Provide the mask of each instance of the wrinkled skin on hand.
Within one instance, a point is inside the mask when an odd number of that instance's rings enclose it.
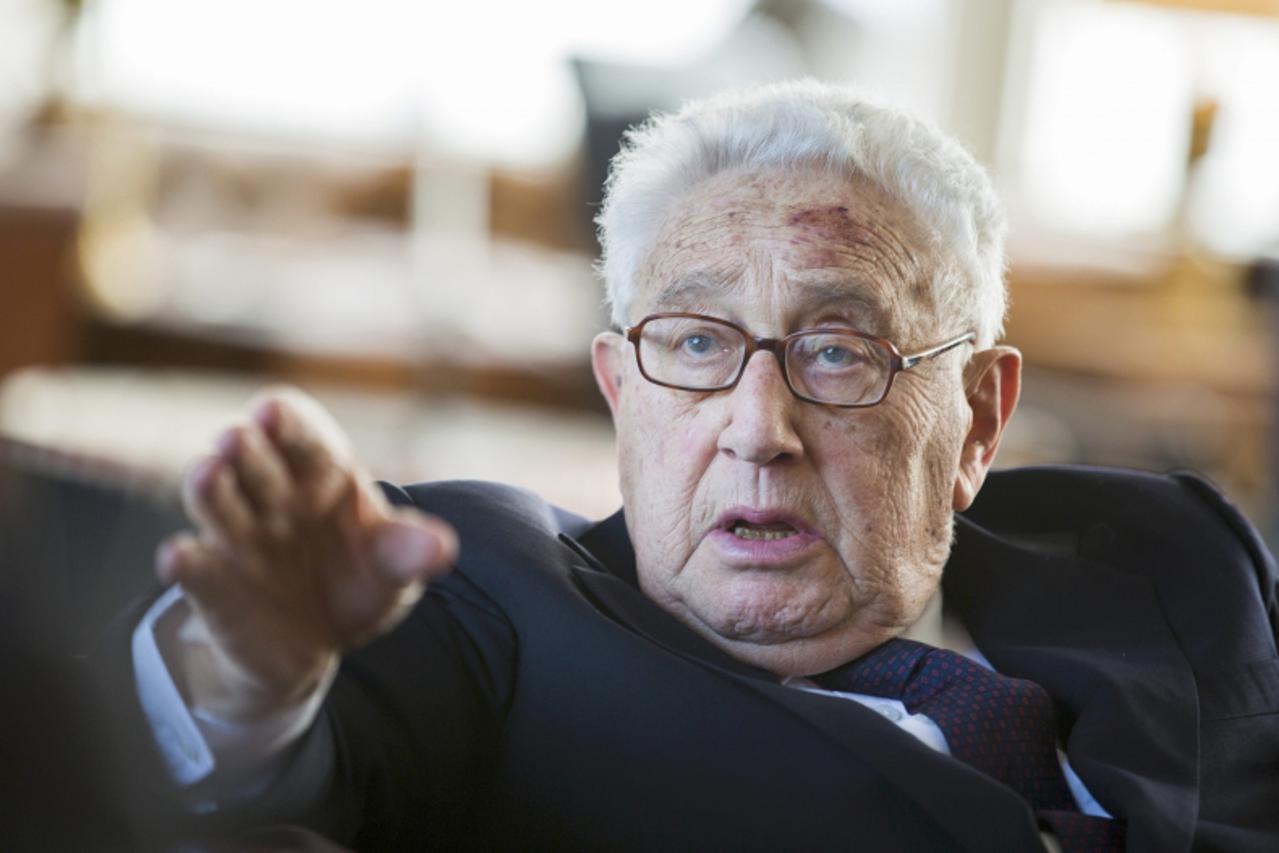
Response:
[[[215,453],[195,465],[184,480],[184,503],[198,531],[176,535],[159,547],[156,572],[163,583],[181,582],[187,600],[211,642],[187,648],[187,657],[175,669],[189,701],[227,721],[247,721],[305,697],[319,685],[343,651],[361,645],[398,624],[429,582],[448,571],[457,554],[457,537],[449,526],[416,510],[392,507],[353,461],[342,432],[317,403],[294,389],[264,393],[248,417],[219,436]]]

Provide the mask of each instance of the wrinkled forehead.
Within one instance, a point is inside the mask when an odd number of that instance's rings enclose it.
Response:
[[[888,333],[896,318],[895,306],[886,303],[880,289],[860,279],[837,272],[801,270],[785,276],[784,283],[769,289],[750,285],[750,277],[727,271],[721,276],[701,269],[676,276],[656,290],[651,303],[652,311],[681,311],[730,314],[749,313],[752,308],[773,308],[787,315],[822,317],[832,315],[851,320],[860,330],[879,334]],[[742,320],[737,315],[727,319]]]
[[[719,175],[692,189],[672,205],[653,248],[637,276],[636,317],[659,311],[694,311],[728,316],[736,321],[788,326],[773,333],[833,319],[888,338],[912,333],[930,324],[935,316],[934,278],[941,272],[933,242],[904,207],[867,183],[814,171]]]

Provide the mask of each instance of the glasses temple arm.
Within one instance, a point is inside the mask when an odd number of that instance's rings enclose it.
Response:
[[[901,357],[901,369],[906,370],[912,368],[921,362],[934,358],[964,343],[975,341],[976,334],[970,331],[956,338],[921,352]]]

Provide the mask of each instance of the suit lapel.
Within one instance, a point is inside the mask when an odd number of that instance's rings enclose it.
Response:
[[[664,649],[747,688],[824,733],[895,786],[949,832],[962,847],[975,851],[1031,849],[1040,842],[1034,818],[1028,806],[1012,791],[958,761],[937,753],[877,714],[855,702],[810,693],[780,684],[774,675],[741,662],[706,641],[643,595],[636,586],[611,572],[596,555],[613,554],[622,575],[633,577],[633,558],[620,513],[583,534],[580,542],[562,534],[560,539],[587,564],[570,561],[571,574],[586,598],[609,617]],[[973,814],[982,814],[983,820],[973,821]]]
[[[1111,812],[1128,820],[1128,846],[1135,850],[1184,850],[1190,846],[1198,809],[1198,729],[1196,692],[1192,673],[1165,619],[1151,583],[1143,577],[1118,571],[1057,549],[1011,544],[961,517],[956,521],[958,538],[944,576],[945,602],[957,611],[982,652],[1001,673],[1037,680],[1057,699],[1068,731],[1067,756],[1091,793]]]
[[[749,686],[826,734],[864,764],[872,768],[948,832],[963,849],[985,853],[990,851],[1039,849],[1042,844],[1034,815],[1028,804],[1011,789],[959,761],[934,750],[877,713],[851,700],[814,694],[775,683],[752,682]]]

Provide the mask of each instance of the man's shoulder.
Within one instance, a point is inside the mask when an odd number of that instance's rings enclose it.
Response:
[[[480,480],[449,480],[398,486],[383,482],[380,486],[393,504],[413,505],[423,510],[440,516],[457,526],[486,528],[487,536],[519,534],[577,537],[592,525],[590,520],[554,505],[528,489],[504,483]]]
[[[381,487],[393,504],[414,506],[439,517],[453,526],[459,536],[460,550],[454,573],[433,586],[447,591],[468,590],[501,609],[510,618],[518,618],[522,612],[566,599],[564,593],[575,589],[571,575],[584,560],[577,540],[593,527],[592,521],[556,506],[527,489],[497,482],[470,480],[432,482],[401,487],[383,483]]]
[[[959,518],[952,564],[959,572],[982,571],[982,563],[1014,561],[1027,568],[1042,560],[1080,568],[1082,584],[1089,566],[1147,577],[1157,592],[1161,606],[1173,621],[1206,632],[1219,631],[1219,625],[1233,624],[1237,631],[1256,632],[1259,646],[1272,647],[1276,614],[1276,565],[1273,557],[1244,515],[1207,479],[1187,471],[1160,474],[1123,469],[1070,466],[1042,466],[993,472],[972,508]]]
[[[1273,578],[1275,563],[1255,529],[1240,511],[1209,479],[1190,471],[1175,471],[1165,474],[1129,469],[1086,466],[1044,465],[992,471],[972,507],[962,515],[968,521],[989,530],[1016,538],[1072,535],[1080,537],[1081,549],[1101,552],[1112,546],[1141,542],[1146,546],[1237,551]]]

